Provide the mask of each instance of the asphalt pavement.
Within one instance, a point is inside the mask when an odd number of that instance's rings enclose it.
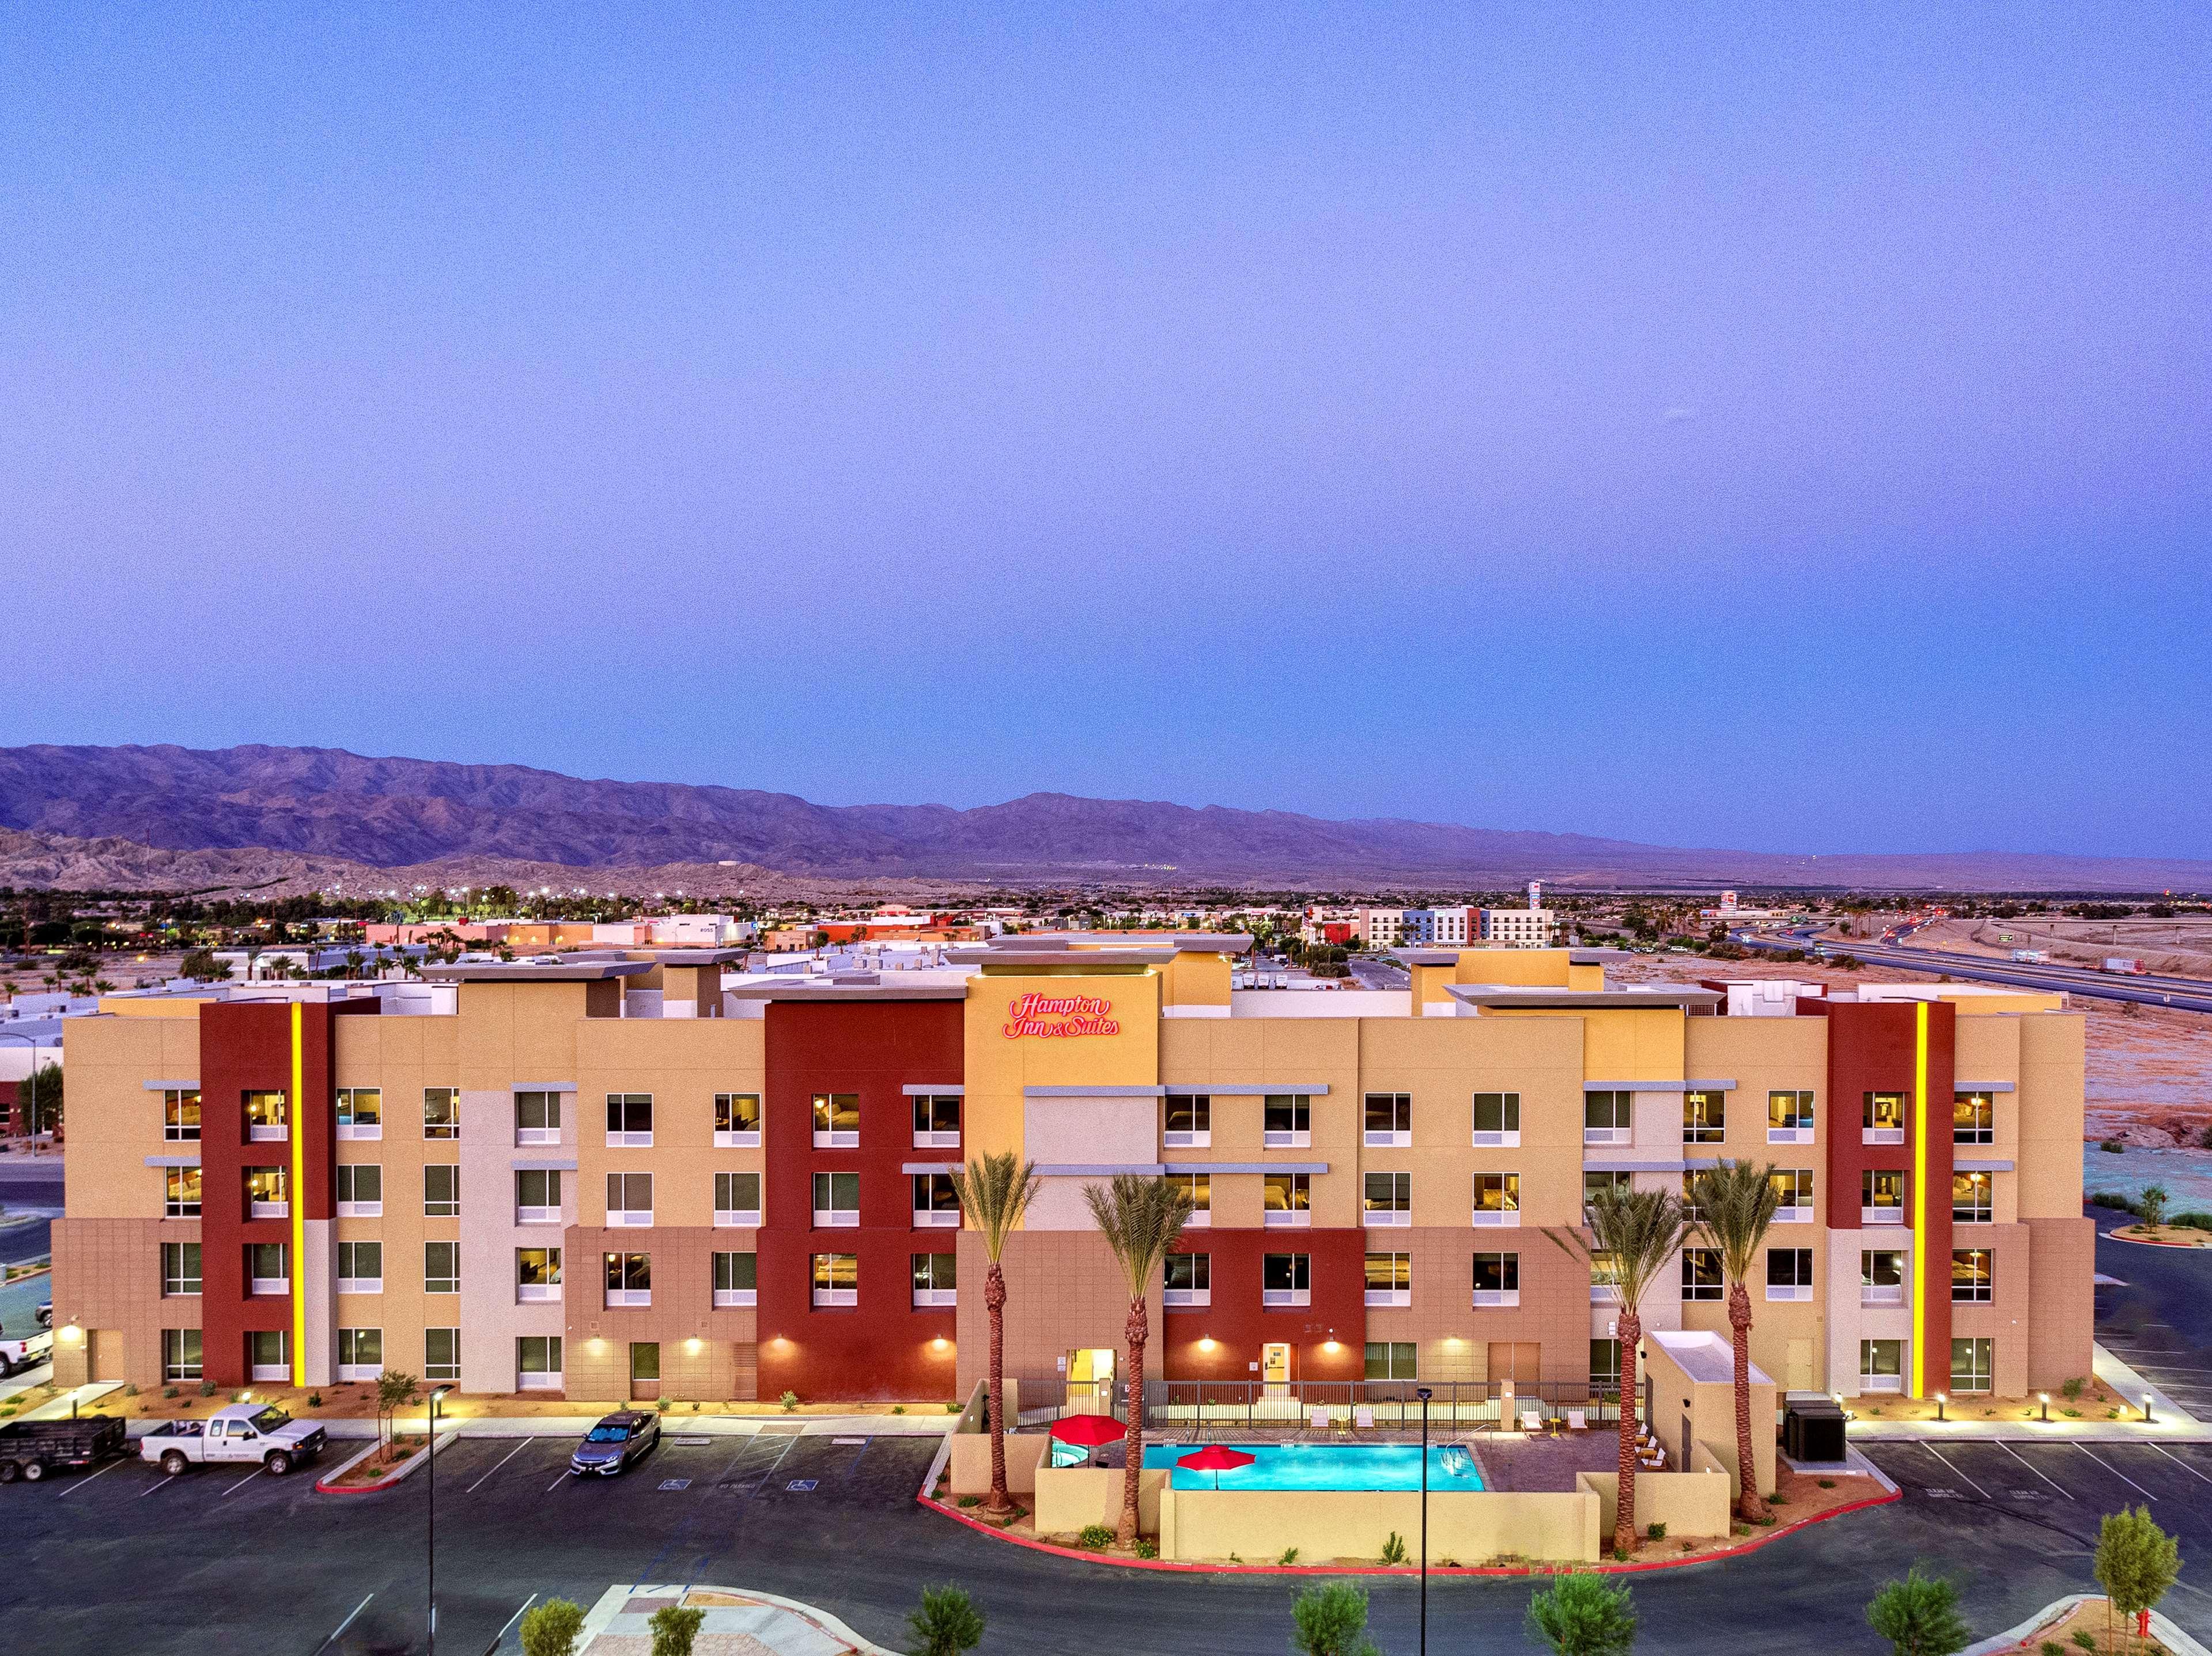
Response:
[[[2108,1209],[2085,1206],[2097,1225],[2096,1270],[2124,1286],[2101,1286],[2095,1290],[2097,1341],[2198,1419],[2212,1421],[2212,1251],[2164,1248],[2112,1240],[2108,1233],[2118,1227],[2136,1222],[2133,1215]]]

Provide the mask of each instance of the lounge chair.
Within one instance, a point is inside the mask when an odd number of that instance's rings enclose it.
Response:
[[[1532,1409],[1522,1411],[1521,1419],[1522,1430],[1531,1435],[1540,1434],[1544,1428],[1544,1418],[1540,1411]]]
[[[1587,1418],[1585,1410],[1577,1409],[1565,1410],[1565,1428],[1571,1432],[1581,1432],[1587,1429]]]
[[[1329,1429],[1330,1421],[1329,1410],[1324,1406],[1316,1405],[1311,1408],[1310,1416],[1309,1430],[1314,1434],[1326,1434]]]
[[[1353,1412],[1353,1426],[1358,1431],[1370,1432],[1376,1428],[1373,1410],[1370,1406],[1361,1405],[1356,1407]]]

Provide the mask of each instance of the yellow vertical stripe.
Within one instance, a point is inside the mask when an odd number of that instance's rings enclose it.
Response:
[[[306,1104],[303,1094],[304,1063],[303,1042],[304,1008],[297,1000],[290,1007],[290,1096],[289,1110],[289,1201],[291,1233],[291,1380],[294,1386],[304,1385],[304,1343],[307,1322],[305,1296],[307,1263],[304,1249],[305,1230],[304,1148]]]
[[[1916,1004],[1913,1111],[1914,1125],[1913,1180],[1913,1286],[1911,1358],[1911,1396],[1926,1397],[1927,1286],[1929,1266],[1928,1178],[1929,1102],[1928,1097],[1929,1038],[1929,1004],[1923,1001]]]

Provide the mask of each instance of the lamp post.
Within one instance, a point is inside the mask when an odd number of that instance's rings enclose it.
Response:
[[[1429,1407],[1433,1395],[1432,1387],[1417,1387],[1417,1395],[1422,1405],[1422,1444],[1421,1462],[1419,1562],[1419,1656],[1425,1656],[1428,1495]]]
[[[454,1388],[442,1385],[429,1392],[427,1407],[426,1442],[426,1481],[428,1487],[428,1508],[426,1527],[426,1555],[428,1585],[428,1651],[434,1653],[435,1629],[434,1549],[434,1459],[435,1428],[440,1401]]]

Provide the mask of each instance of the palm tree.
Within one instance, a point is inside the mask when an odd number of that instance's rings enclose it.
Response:
[[[1034,1163],[1019,1161],[1012,1151],[982,1155],[951,1174],[955,1194],[965,1218],[979,1233],[989,1262],[983,1297],[989,1320],[987,1407],[988,1428],[991,1438],[991,1489],[983,1510],[1001,1519],[1013,1511],[1006,1481],[1004,1441],[1004,1308],[1006,1294],[1000,1260],[1006,1243],[1039,1186]]]
[[[1638,1464],[1635,1426],[1636,1353],[1641,1338],[1640,1300],[1680,1249],[1690,1227],[1680,1198],[1668,1190],[1607,1187],[1592,1193],[1586,1206],[1589,1241],[1573,1230],[1547,1229],[1546,1233],[1564,1251],[1591,1265],[1593,1280],[1617,1288],[1622,1306],[1617,1324],[1620,1355],[1618,1475],[1613,1548],[1617,1553],[1628,1553],[1634,1546],[1634,1480]]]
[[[1749,1334],[1753,1322],[1747,1280],[1757,1260],[1779,1202],[1773,1166],[1737,1160],[1723,1162],[1696,1177],[1693,1186],[1698,1236],[1719,1253],[1729,1287],[1729,1314],[1733,1340],[1735,1403],[1740,1514],[1748,1522],[1765,1517],[1767,1507],[1757,1487],[1751,1426]]]
[[[1149,1332],[1146,1295],[1195,1209],[1188,1189],[1164,1177],[1117,1172],[1109,1185],[1090,1184],[1085,1189],[1085,1202],[1125,1275],[1131,1300],[1125,1331],[1127,1346],[1127,1399],[1123,1508],[1116,1537],[1122,1545],[1133,1545],[1138,1531],[1144,1422],[1143,1359]]]

